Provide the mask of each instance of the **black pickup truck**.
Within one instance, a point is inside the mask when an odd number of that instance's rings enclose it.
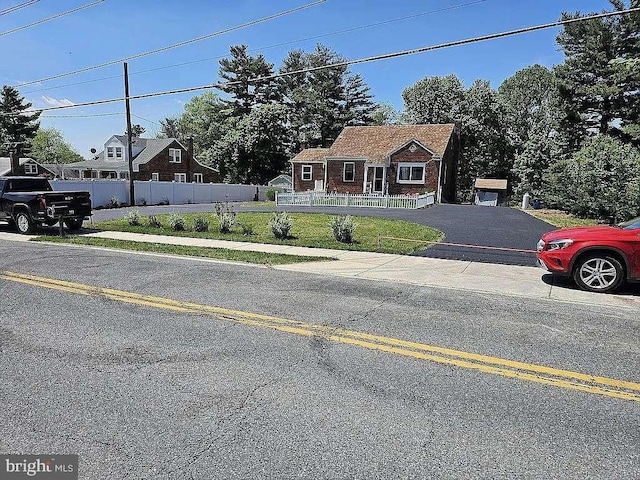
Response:
[[[14,225],[21,234],[34,233],[38,226],[44,225],[51,226],[62,221],[69,231],[74,231],[80,229],[84,220],[91,216],[91,206],[90,193],[83,191],[54,191],[47,179],[39,177],[0,177],[0,221],[5,221]]]

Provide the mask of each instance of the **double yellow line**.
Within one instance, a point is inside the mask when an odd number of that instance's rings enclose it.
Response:
[[[456,350],[339,328],[313,324],[271,316],[176,300],[99,287],[6,271],[1,271],[0,276],[4,280],[76,294],[103,297],[111,300],[183,313],[209,316],[218,319],[258,327],[266,328],[307,337],[318,337],[326,340],[408,357],[474,370],[485,373],[616,398],[640,402],[640,384],[632,382],[597,376]]]

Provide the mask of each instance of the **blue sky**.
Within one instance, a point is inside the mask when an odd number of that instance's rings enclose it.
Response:
[[[484,35],[558,20],[562,11],[598,12],[612,9],[607,0],[397,0],[328,0],[290,15],[159,54],[129,61],[131,95],[204,85],[217,81],[218,58],[228,54],[230,45],[247,44],[255,54],[260,53],[277,68],[290,49],[312,50],[317,42],[323,43],[349,59],[354,59]],[[0,84],[12,85],[32,81],[133,55],[226,29],[307,4],[314,0],[183,0],[179,2],[162,0],[107,0],[92,7],[19,32],[3,35],[6,31],[91,3],[95,0],[42,0],[26,8],[0,17]],[[370,87],[375,101],[402,108],[402,91],[424,77],[455,74],[468,86],[477,78],[489,80],[494,88],[518,70],[537,63],[550,67],[563,61],[555,40],[559,28],[547,30],[352,67],[352,71],[361,74]],[[113,66],[54,80],[18,87],[22,95],[38,108],[70,102],[77,103],[123,96],[122,63]],[[43,113],[41,126],[58,128],[81,155],[88,157],[90,148],[100,149],[110,135],[124,133],[126,127],[123,102],[99,106],[67,109]],[[193,93],[132,101],[133,122],[146,127],[146,136],[153,136],[159,131],[159,119],[180,114]],[[408,16],[413,18],[339,34],[334,32]],[[0,0],[0,11],[21,3],[26,0]],[[186,66],[144,71],[186,62],[196,62]],[[52,116],[103,115],[80,118],[56,118]]]

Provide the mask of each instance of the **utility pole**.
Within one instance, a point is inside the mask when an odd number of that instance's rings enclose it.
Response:
[[[131,115],[130,110],[129,88],[128,73],[128,66],[127,62],[124,62],[124,77],[125,99],[127,130],[127,147],[128,159],[129,181],[130,186],[129,190],[130,198],[130,205],[135,207],[134,177],[133,179],[132,137]]]

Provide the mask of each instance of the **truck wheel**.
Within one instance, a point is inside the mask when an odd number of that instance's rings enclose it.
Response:
[[[66,226],[69,231],[76,231],[82,228],[83,223],[83,219],[69,219],[64,222]]]
[[[35,232],[36,227],[35,223],[27,213],[23,212],[18,212],[15,216],[14,222],[19,233],[24,234],[30,234]]]

